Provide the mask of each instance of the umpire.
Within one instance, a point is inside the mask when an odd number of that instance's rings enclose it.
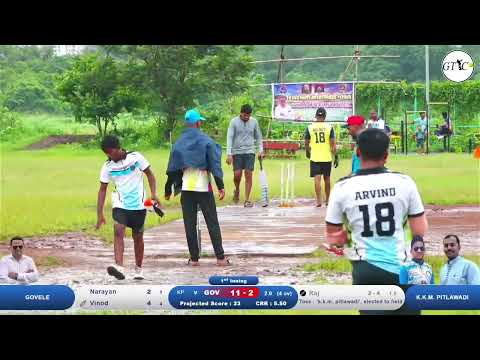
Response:
[[[185,129],[176,143],[172,146],[167,172],[168,179],[165,188],[165,199],[169,201],[173,186],[175,195],[181,191],[181,202],[183,217],[190,257],[188,264],[192,266],[198,266],[200,256],[196,229],[197,223],[197,208],[200,207],[204,216],[217,260],[217,266],[229,265],[230,261],[225,258],[222,243],[222,239],[211,182],[211,175],[213,175],[219,194],[219,200],[223,200],[225,194],[223,178],[223,172],[221,166],[221,147],[200,130],[201,124],[205,120],[197,110],[188,110],[185,115]]]

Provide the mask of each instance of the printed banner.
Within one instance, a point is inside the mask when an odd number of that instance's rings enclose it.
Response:
[[[273,120],[288,122],[314,122],[316,110],[320,107],[325,108],[327,113],[326,121],[346,121],[347,117],[353,114],[354,106],[354,84],[351,82],[337,82],[333,83],[300,83],[278,84],[272,84],[272,93],[273,97],[272,116]]]

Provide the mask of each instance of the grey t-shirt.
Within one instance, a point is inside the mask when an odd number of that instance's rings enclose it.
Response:
[[[251,153],[255,154],[257,145],[260,152],[263,152],[262,134],[260,128],[256,119],[252,117],[246,122],[242,121],[239,116],[233,119],[232,119],[229,126],[227,136],[227,155],[247,154]]]

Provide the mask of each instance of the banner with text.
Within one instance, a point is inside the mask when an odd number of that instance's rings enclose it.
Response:
[[[346,121],[347,117],[353,114],[354,106],[354,84],[351,82],[337,82],[333,83],[300,83],[278,84],[272,84],[272,119],[284,122],[314,122],[316,110],[320,107],[325,108],[327,113],[326,121]]]

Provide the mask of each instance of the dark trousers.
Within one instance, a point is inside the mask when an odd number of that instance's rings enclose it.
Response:
[[[215,201],[213,192],[204,192],[182,191],[181,196],[181,202],[185,229],[190,256],[193,261],[198,261],[199,257],[199,250],[197,236],[197,206],[199,205],[202,211],[212,243],[216,257],[220,260],[224,259],[224,251],[222,245],[222,237],[217,214]]]
[[[353,285],[396,285],[405,290],[405,287],[399,283],[399,275],[394,273],[389,272],[371,264],[366,261],[352,261],[352,271]],[[361,310],[360,315],[420,315],[420,311],[412,311],[405,304],[397,310],[392,311],[378,310]]]

